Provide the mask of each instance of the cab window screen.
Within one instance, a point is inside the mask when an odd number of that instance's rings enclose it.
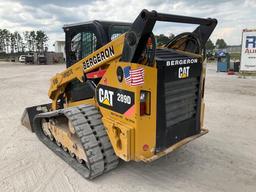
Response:
[[[72,39],[71,42],[71,57],[73,62],[75,62],[79,60],[80,60],[81,56],[81,33],[76,34]]]
[[[94,33],[90,32],[83,32],[82,35],[82,58],[83,58],[95,51],[97,47],[97,39]]]

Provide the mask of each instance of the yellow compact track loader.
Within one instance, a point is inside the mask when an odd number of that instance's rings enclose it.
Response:
[[[120,158],[126,161],[138,161],[151,162],[171,152],[190,141],[209,132],[203,127],[205,68],[205,45],[218,21],[214,19],[206,19],[158,13],[154,11],[143,10],[133,23],[95,21],[64,26],[66,37],[65,45],[67,69],[51,78],[51,84],[48,94],[52,103],[25,108],[22,118],[22,124],[34,132],[43,143],[84,177],[91,179],[117,167]],[[159,47],[152,31],[157,21],[184,23],[198,25],[194,31],[182,33],[176,36],[166,45]]]

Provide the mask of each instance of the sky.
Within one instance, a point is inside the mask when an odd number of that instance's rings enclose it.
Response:
[[[243,29],[256,29],[256,0],[169,0],[7,0],[0,0],[0,28],[5,28],[11,31],[17,31],[22,32],[28,30],[42,30],[46,32],[49,37],[49,46],[50,50],[54,49],[53,45],[56,40],[64,40],[64,33],[62,28],[64,24],[76,23],[91,20],[108,20],[133,22],[142,9],[155,10],[158,12],[181,15],[208,18],[215,18],[219,21],[217,27],[211,37],[214,44],[218,38],[223,38],[230,45],[239,45],[241,42],[241,33]],[[157,24],[153,33],[158,34],[162,33],[167,35],[171,33],[176,34],[183,32],[191,31],[196,26],[164,23]]]

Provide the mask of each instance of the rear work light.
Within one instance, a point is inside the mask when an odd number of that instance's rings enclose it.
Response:
[[[150,92],[148,91],[141,91],[140,96],[140,116],[146,115],[150,115]]]

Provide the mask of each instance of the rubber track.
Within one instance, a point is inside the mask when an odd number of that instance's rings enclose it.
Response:
[[[102,123],[101,119],[101,115],[97,109],[97,108],[91,105],[80,105],[80,106],[57,110],[56,111],[43,113],[37,115],[34,120],[34,126],[35,132],[38,137],[44,144],[65,161],[79,173],[84,177],[88,179],[92,179],[100,175],[117,167],[119,161],[117,156],[115,154],[105,129]],[[77,135],[80,139],[85,151],[88,161],[85,167],[85,164],[80,164],[76,159],[72,157],[55,143],[51,141],[48,137],[43,134],[41,123],[42,119],[58,118],[60,116],[64,116],[69,119],[74,128]]]
[[[104,172],[106,172],[116,168],[119,163],[119,159],[116,155],[110,142],[105,128],[101,120],[102,117],[97,108],[93,106],[87,105],[82,105],[77,107],[80,109],[80,110],[84,115],[91,127],[94,132],[95,135],[104,157]]]

